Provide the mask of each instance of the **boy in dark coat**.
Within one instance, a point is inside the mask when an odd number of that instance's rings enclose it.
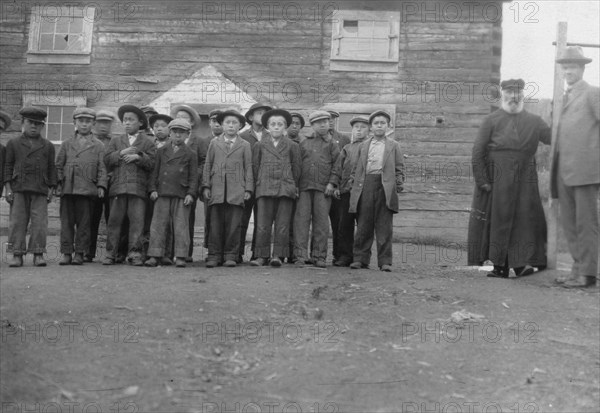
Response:
[[[58,179],[57,194],[60,195],[61,245],[60,249],[63,257],[58,265],[82,265],[84,260],[83,254],[89,251],[91,228],[90,216],[94,198],[104,198],[107,184],[107,176],[104,161],[105,150],[102,143],[93,137],[92,130],[96,115],[94,110],[86,107],[75,108],[73,115],[76,132],[73,137],[64,141],[61,145],[56,161]]]
[[[210,225],[207,267],[212,268],[222,263],[227,267],[235,267],[240,245],[240,229],[245,201],[251,198],[254,187],[252,167],[252,156],[250,144],[238,136],[238,131],[245,122],[245,117],[235,110],[227,110],[218,115],[217,120],[223,127],[224,133],[210,142],[203,174],[202,190],[204,198],[208,200],[211,208],[211,220]]]
[[[373,136],[362,143],[359,148],[357,163],[348,181],[351,186],[349,213],[357,213],[357,228],[353,247],[354,262],[350,265],[352,269],[368,268],[373,240],[376,234],[377,242],[378,264],[381,271],[392,272],[392,256],[393,214],[399,212],[398,193],[402,192],[404,179],[403,156],[398,143],[390,138],[386,137],[386,133],[391,122],[391,117],[386,111],[375,111],[369,117],[369,123]]]
[[[287,127],[292,121],[291,116],[287,111],[279,109],[267,111],[262,117],[263,126],[268,129],[269,135],[255,145],[253,151],[253,168],[255,180],[256,218],[257,232],[255,250],[256,259],[251,261],[251,265],[256,266],[266,265],[270,261],[271,266],[279,267],[285,257],[289,257],[289,231],[294,201],[297,196],[297,188],[300,170],[300,157],[298,145],[285,136]],[[274,240],[273,253],[271,256],[271,242],[274,225]]]
[[[111,173],[109,196],[111,197],[111,208],[108,226],[106,253],[103,265],[114,265],[121,232],[121,227],[126,215],[129,219],[128,258],[132,265],[142,266],[142,238],[146,205],[148,179],[154,165],[156,150],[154,143],[143,131],[147,126],[146,116],[138,107],[131,105],[124,105],[119,108],[118,113],[119,118],[124,124],[126,133],[111,140],[105,158],[105,162],[109,173]]]
[[[47,266],[43,256],[46,251],[46,241],[48,222],[48,209],[47,205],[52,199],[52,195],[57,181],[55,163],[55,150],[51,142],[41,136],[47,114],[45,110],[35,107],[24,107],[19,113],[22,117],[22,134],[8,142],[5,155],[4,176],[7,202],[11,205],[9,224],[9,248],[12,248],[13,258],[9,263],[9,267],[19,267],[23,265],[23,255],[29,252],[34,254],[33,265],[38,266]],[[31,220],[29,244],[26,248],[27,227]]]
[[[165,255],[167,244],[171,242],[171,234],[175,234],[175,247],[176,267],[185,267],[190,240],[188,229],[191,206],[196,193],[198,184],[197,163],[197,156],[184,142],[191,132],[191,124],[185,119],[175,119],[169,123],[170,142],[159,149],[157,153],[155,165],[149,187],[150,199],[155,202],[150,234],[150,244],[148,250],[149,259],[145,262],[146,266],[154,267],[158,264],[158,260]]]

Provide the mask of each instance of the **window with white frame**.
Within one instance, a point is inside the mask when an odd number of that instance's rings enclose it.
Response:
[[[23,98],[24,106],[32,106],[39,107],[47,111],[46,125],[42,131],[42,137],[47,139],[56,144],[62,143],[63,141],[72,137],[74,133],[73,113],[76,107],[86,106],[86,98],[57,94],[50,95],[46,93],[29,92],[24,94]]]
[[[398,72],[400,21],[400,12],[379,11],[341,10],[336,12],[332,22],[332,37],[330,63],[330,71],[355,71]]]
[[[32,7],[27,58],[27,63],[64,64],[89,64],[91,60],[91,49],[95,8],[87,6],[83,7],[50,5],[38,5]]]

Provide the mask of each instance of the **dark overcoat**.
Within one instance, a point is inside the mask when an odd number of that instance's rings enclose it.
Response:
[[[197,155],[187,146],[182,144],[177,152],[174,152],[172,142],[171,142],[157,150],[155,165],[149,185],[149,192],[157,191],[159,196],[164,196],[181,198],[185,198],[186,195],[190,195],[195,198],[197,193],[198,178]]]
[[[263,138],[263,139],[254,146],[253,151],[253,167],[255,182],[255,197],[286,197],[295,199],[300,175],[300,153],[298,145],[290,139],[282,136],[276,148],[271,137]]]
[[[10,140],[7,145],[5,154],[4,177],[4,182],[9,182],[13,192],[25,192],[27,191],[42,194],[48,194],[49,188],[55,187],[57,183],[57,176],[55,164],[55,150],[53,144],[45,138],[40,137],[31,139],[21,135]]]

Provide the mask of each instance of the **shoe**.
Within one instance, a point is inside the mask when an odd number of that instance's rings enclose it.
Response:
[[[236,260],[235,260],[237,264],[242,264],[243,262],[243,257],[240,255],[239,255]]]
[[[506,268],[502,267],[494,266],[494,268],[491,272],[487,274],[487,277],[496,278],[508,278],[509,276],[508,271]]]
[[[13,255],[13,257],[9,263],[9,267],[19,267],[23,266],[23,260],[22,255]]]
[[[136,257],[138,256],[131,258],[130,263],[131,265],[136,266],[143,266],[144,264],[144,263],[141,257]]]
[[[185,260],[186,263],[193,263],[193,258],[191,257],[186,257]]]
[[[223,265],[225,267],[236,267],[237,264],[236,261],[232,260],[226,260]]]
[[[179,258],[176,258],[175,266],[179,268],[184,268],[186,267],[186,263],[187,259],[177,257]]]
[[[515,274],[519,277],[527,276],[533,274],[535,271],[533,267],[529,265],[524,266],[526,267],[522,267],[514,268]]]
[[[568,281],[562,284],[562,287],[567,288],[582,288],[595,287],[597,282],[595,276],[582,276],[580,280],[577,279]]]
[[[347,260],[341,259],[340,259],[333,262],[333,265],[337,267],[346,267],[350,266],[351,262]]]
[[[150,257],[144,264],[145,266],[150,267],[156,267],[158,264],[158,262],[156,258],[154,257]]]
[[[273,267],[281,267],[282,263],[282,260],[280,258],[276,257],[272,259],[271,258],[270,265]]]
[[[162,257],[161,261],[161,265],[165,266],[169,266],[173,265],[173,261],[168,257]]]
[[[353,262],[350,266],[351,269],[362,269],[363,267],[363,263],[361,262]]]
[[[286,260],[288,264],[292,264],[295,263],[296,259],[296,257],[294,256],[290,256],[289,258],[288,256]]]
[[[326,262],[323,260],[317,260],[314,265],[316,267],[322,268],[326,268]]]
[[[125,259],[126,257],[122,255],[118,255],[114,260],[113,258],[114,263],[120,264],[125,262]]]
[[[251,260],[250,263],[251,266],[263,266],[266,264],[267,260],[263,258],[256,258],[258,259]]]
[[[114,265],[115,263],[115,259],[107,257],[103,259],[102,264],[103,265]]]
[[[390,265],[382,265],[380,268],[381,271],[386,272],[392,272],[392,266]]]
[[[39,267],[44,267],[47,265],[45,260],[42,254],[34,254],[34,258],[33,262],[34,266]]]
[[[89,263],[93,262],[94,257],[89,255],[84,255],[83,262],[85,263]]]
[[[297,259],[294,263],[294,265],[301,267],[305,266],[307,264],[305,260],[303,259]]]
[[[64,254],[62,259],[59,261],[59,265],[63,266],[66,265],[71,265],[72,263],[72,255],[70,254]]]
[[[84,259],[83,254],[79,253],[75,253],[71,264],[74,265],[83,265]]]
[[[206,263],[206,268],[213,268],[217,266],[219,264],[215,261],[213,260],[208,260]]]

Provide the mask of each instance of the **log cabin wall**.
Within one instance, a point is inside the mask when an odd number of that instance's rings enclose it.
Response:
[[[218,2],[134,0],[130,2],[98,1],[93,2],[64,2],[63,6],[80,8],[91,17],[91,49],[87,55],[89,63],[49,63],[52,59],[32,52],[31,38],[32,26],[43,21],[63,21],[70,16],[56,7],[60,2],[30,1],[2,2],[0,34],[1,107],[13,115],[13,126],[1,136],[3,143],[19,130],[18,110],[27,101],[56,101],[56,96],[71,105],[83,104],[95,108],[117,108],[124,103],[145,104],[159,100],[183,82],[208,70],[219,75],[200,85],[200,92],[181,100],[208,108],[216,102],[234,102],[242,109],[259,100],[269,100],[279,107],[308,111],[328,105],[343,112],[342,122],[354,113],[363,113],[381,105],[395,114],[394,138],[400,142],[404,151],[407,177],[406,191],[401,197],[401,210],[394,220],[396,238],[403,241],[464,242],[473,186],[470,164],[470,151],[479,123],[497,102],[494,85],[498,83],[500,70],[502,1],[455,2],[445,1],[350,1],[268,2],[222,1]],[[368,62],[369,50],[361,49],[347,60],[336,58],[353,40],[343,36],[362,30],[363,20],[376,21],[382,14],[390,18],[389,56],[381,62]]]

